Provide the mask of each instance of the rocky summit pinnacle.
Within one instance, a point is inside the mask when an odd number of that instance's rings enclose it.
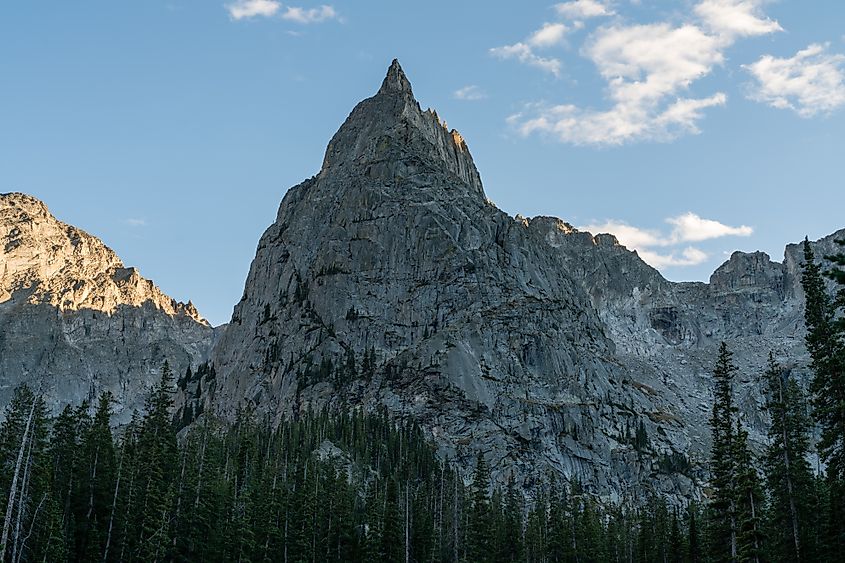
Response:
[[[359,103],[328,144],[320,176],[327,177],[339,172],[344,174],[353,169],[359,174],[386,184],[401,184],[408,186],[450,185],[455,193],[467,193],[483,198],[483,190],[480,177],[464,139],[455,129],[449,130],[433,110],[423,111],[413,95],[411,86],[398,62],[394,60],[389,69],[380,90],[374,96]],[[442,177],[436,182],[430,182],[433,172]]]
[[[386,76],[378,93],[382,95],[396,94],[405,95],[413,98],[411,85],[400,65],[398,60],[394,59],[389,68]]]

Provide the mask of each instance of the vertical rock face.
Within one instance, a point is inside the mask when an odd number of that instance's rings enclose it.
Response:
[[[690,479],[680,471],[660,470],[657,462],[689,449],[690,439],[670,397],[663,396],[617,359],[615,344],[593,302],[626,281],[607,271],[608,289],[591,288],[571,264],[571,256],[555,247],[556,238],[570,236],[560,223],[546,222],[560,234],[507,216],[486,200],[468,149],[458,133],[444,129],[434,112],[421,110],[401,69],[395,61],[378,93],[357,106],[329,144],[321,173],[287,192],[275,222],[262,236],[241,300],[226,331],[211,357],[216,376],[186,385],[186,410],[211,407],[228,417],[246,403],[275,419],[326,405],[386,405],[393,413],[418,419],[436,439],[444,455],[466,461],[483,451],[500,479],[514,473],[524,480],[551,470],[586,481],[602,493],[618,496],[631,493],[625,488],[645,480],[667,490],[689,492]],[[624,256],[616,262],[652,276],[654,293],[669,283],[634,257],[627,265]],[[636,452],[632,435],[641,425],[651,434],[650,451]],[[571,233],[591,246],[614,239]]]
[[[654,489],[685,496],[695,494],[693,482],[706,476],[701,465],[708,452],[712,367],[719,341],[729,340],[743,373],[736,384],[743,415],[759,444],[766,426],[759,377],[770,349],[800,377],[808,373],[802,320],[799,248],[790,245],[783,265],[760,253],[736,253],[714,273],[710,283],[671,283],[610,235],[590,235],[554,218],[510,218],[488,202],[466,144],[457,132],[447,130],[433,111],[422,111],[400,66],[394,61],[377,95],[358,104],[329,144],[320,173],[286,193],[275,222],[263,235],[233,319],[213,351],[210,370],[183,384],[182,403],[186,416],[208,407],[227,417],[246,404],[273,419],[323,407],[386,406],[397,416],[417,419],[437,441],[443,455],[469,465],[479,451],[486,456],[498,480],[514,475],[526,485],[547,470],[581,481],[609,499],[636,495]],[[830,253],[841,232],[815,243],[821,253]]]
[[[57,220],[39,200],[21,193],[0,194],[0,370],[0,404],[6,404],[16,386],[24,382],[45,394],[49,405],[54,412],[67,403],[77,403],[104,390],[111,390],[117,400],[116,410],[119,422],[128,420],[133,409],[142,407],[147,388],[155,381],[166,358],[177,375],[203,358],[210,346],[212,329],[191,304],[179,303],[163,294],[151,281],[145,279],[133,268],[126,268],[112,250],[95,237]]]

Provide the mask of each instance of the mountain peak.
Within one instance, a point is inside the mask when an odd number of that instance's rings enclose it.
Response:
[[[380,94],[397,93],[406,95],[413,98],[411,85],[400,65],[398,59],[394,59],[389,67],[385,78],[378,93]]]
[[[457,187],[463,184],[476,196],[484,196],[481,180],[463,137],[457,131],[448,129],[433,110],[423,111],[413,95],[410,83],[398,61],[394,59],[378,92],[357,105],[328,144],[320,175],[337,175],[346,176],[353,173],[371,180],[383,181],[392,185],[430,182],[423,179],[423,175],[435,172],[450,174],[459,181],[445,181],[451,186]]]
[[[98,311],[112,314],[123,306],[140,307],[148,302],[170,317],[185,316],[202,325],[207,325],[194,306],[180,303],[166,295],[150,281],[140,276],[134,268],[126,268],[116,253],[101,240],[78,228],[64,223],[51,214],[46,205],[38,198],[21,193],[0,193],[0,232],[6,233],[0,252],[0,306],[9,301],[52,305],[60,312],[84,310]]]

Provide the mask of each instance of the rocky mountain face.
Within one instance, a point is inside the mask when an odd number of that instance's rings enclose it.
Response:
[[[400,66],[394,61],[377,95],[358,104],[329,143],[320,173],[287,192],[274,222],[262,236],[241,299],[204,372],[182,382],[181,407],[186,420],[208,409],[229,418],[246,405],[275,420],[311,409],[385,405],[397,416],[415,418],[433,436],[442,454],[469,468],[480,451],[500,481],[514,476],[527,486],[546,471],[581,480],[596,492],[616,499],[639,494],[650,487],[674,494],[691,495],[708,448],[711,372],[719,340],[730,340],[743,371],[739,392],[744,413],[760,439],[765,424],[758,378],[770,348],[794,370],[805,371],[798,246],[789,246],[784,264],[772,263],[767,255],[735,253],[706,283],[671,283],[608,235],[590,235],[554,218],[511,218],[487,200],[466,144],[457,131],[447,129],[432,110],[422,111]],[[832,249],[832,236],[818,244]]]
[[[735,253],[704,283],[671,283],[610,235],[581,232],[555,217],[513,218],[498,209],[485,197],[480,177],[463,138],[418,104],[402,70],[394,60],[378,93],[357,105],[329,143],[320,173],[287,191],[274,222],[262,236],[244,290],[229,325],[214,332],[191,305],[175,302],[130,268],[98,239],[56,220],[41,202],[21,194],[0,194],[0,403],[7,402],[13,388],[23,380],[45,392],[53,409],[109,389],[118,398],[118,420],[127,420],[167,358],[179,378],[178,415],[185,425],[206,412],[232,419],[239,408],[250,408],[274,421],[322,408],[386,407],[396,416],[418,420],[444,456],[470,471],[479,452],[484,455],[499,483],[513,477],[528,489],[547,472],[582,481],[589,489],[612,500],[636,497],[651,489],[683,497],[697,494],[708,450],[712,368],[720,340],[727,340],[741,369],[737,384],[738,403],[757,443],[762,444],[767,423],[759,380],[769,351],[802,379],[808,377],[800,281],[801,245],[788,245],[782,264],[761,253]],[[833,253],[845,229],[814,243],[818,256]]]
[[[167,358],[177,375],[205,358],[211,343],[212,329],[191,303],[183,304],[168,297],[135,269],[125,267],[115,253],[97,238],[57,220],[39,200],[21,193],[0,194],[0,386],[0,404],[6,404],[16,386],[24,382],[43,392],[51,409],[55,412],[69,402],[76,403],[109,389],[115,396],[117,421],[128,421],[134,408],[142,408],[147,389],[157,379],[163,362]]]

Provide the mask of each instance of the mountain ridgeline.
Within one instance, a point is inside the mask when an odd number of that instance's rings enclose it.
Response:
[[[328,144],[320,173],[286,192],[274,223],[262,235],[241,297],[228,324],[213,330],[192,306],[170,299],[93,236],[57,221],[37,199],[21,194],[0,195],[0,401],[8,403],[17,384],[24,382],[45,398],[45,409],[56,415],[66,403],[90,402],[106,390],[114,395],[115,422],[127,423],[157,382],[165,358],[176,373],[176,417],[181,428],[235,420],[247,410],[263,424],[280,428],[320,411],[343,417],[353,411],[379,413],[416,426],[442,460],[468,480],[481,461],[495,485],[531,492],[550,475],[609,501],[642,501],[657,493],[678,500],[700,497],[711,446],[712,374],[720,342],[729,341],[737,368],[733,397],[754,449],[765,443],[771,417],[763,407],[768,352],[797,382],[810,380],[810,357],[806,351],[800,245],[788,245],[782,264],[761,253],[735,253],[704,283],[671,283],[610,235],[581,232],[556,217],[510,217],[488,200],[464,138],[415,100],[409,81],[395,60],[376,95],[359,103]],[[844,229],[811,244],[819,257],[834,253]]]

